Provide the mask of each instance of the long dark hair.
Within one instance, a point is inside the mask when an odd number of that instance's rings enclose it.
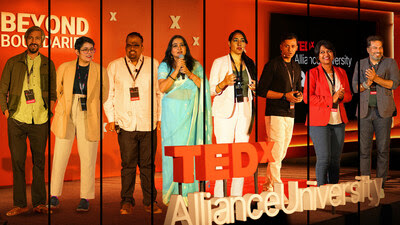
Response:
[[[190,70],[188,71],[192,71],[196,60],[193,58],[190,52],[189,46],[188,46],[187,42],[183,36],[179,35],[174,35],[170,40],[168,44],[167,48],[165,52],[165,56],[163,60],[161,61],[167,63],[170,69],[169,73],[171,73],[172,69],[174,65],[175,61],[171,53],[172,48],[172,44],[174,40],[178,38],[182,39],[183,42],[186,48],[186,54],[184,57],[186,63],[186,67]]]
[[[251,58],[247,56],[245,52],[243,50],[241,57],[241,58],[244,62],[250,74],[250,77],[254,80],[258,79],[257,78],[256,69],[254,62]],[[247,37],[246,36],[243,31],[239,30],[235,30],[229,35],[228,40],[230,43],[232,40],[234,35],[237,34],[237,33],[242,35],[244,39],[246,44],[248,43]]]

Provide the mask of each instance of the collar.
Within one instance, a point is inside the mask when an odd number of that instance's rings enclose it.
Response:
[[[141,54],[139,58],[138,62],[135,67],[139,65],[143,62],[144,58],[143,54]],[[126,56],[125,57],[128,63],[131,63],[133,65],[132,61]]]
[[[372,66],[379,65],[385,58],[383,55],[382,57],[379,61],[378,63],[373,65],[370,57],[368,57],[368,62],[370,66]]]

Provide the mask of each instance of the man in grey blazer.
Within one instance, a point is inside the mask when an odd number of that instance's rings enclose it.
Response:
[[[360,115],[357,115],[360,120],[360,165],[361,175],[370,175],[371,157],[371,153],[373,141],[373,137],[374,131],[376,136],[377,154],[377,162],[376,177],[383,178],[382,188],[387,178],[389,161],[390,135],[392,118],[397,113],[394,100],[393,90],[397,88],[399,84],[399,69],[395,60],[391,58],[387,58],[383,56],[383,39],[379,36],[371,36],[367,38],[367,51],[370,56],[360,61],[360,73],[359,75],[358,61],[355,67],[352,84],[354,92],[360,92]],[[380,194],[382,199],[384,196],[383,187]]]

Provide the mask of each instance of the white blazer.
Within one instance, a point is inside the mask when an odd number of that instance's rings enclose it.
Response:
[[[235,108],[235,101],[234,86],[232,85],[228,86],[219,94],[216,93],[215,89],[217,85],[224,80],[226,74],[231,74],[233,73],[231,61],[229,54],[228,55],[215,59],[212,66],[210,76],[210,86],[211,96],[215,96],[213,102],[212,108],[212,112],[213,116],[223,118],[229,118],[233,115]],[[244,111],[246,117],[251,117],[252,109],[252,98],[253,100],[252,92],[249,87],[248,94],[249,102],[244,102],[245,106]],[[247,75],[248,73],[249,82],[252,82],[249,71],[246,66]]]

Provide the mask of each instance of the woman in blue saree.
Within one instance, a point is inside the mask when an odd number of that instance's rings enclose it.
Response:
[[[179,35],[175,35],[170,40],[163,60],[158,69],[158,80],[160,89],[164,94],[162,101],[162,112],[161,125],[162,147],[163,187],[162,193],[163,203],[168,205],[170,198],[172,194],[179,194],[178,187],[178,183],[173,182],[173,162],[172,157],[165,156],[164,146],[181,146],[190,145],[211,144],[212,136],[211,104],[209,84],[207,78],[203,76],[203,69],[200,63],[191,56],[189,48],[185,39]],[[195,183],[182,184],[182,194],[187,204],[187,194],[198,191],[198,183],[195,179]]]

